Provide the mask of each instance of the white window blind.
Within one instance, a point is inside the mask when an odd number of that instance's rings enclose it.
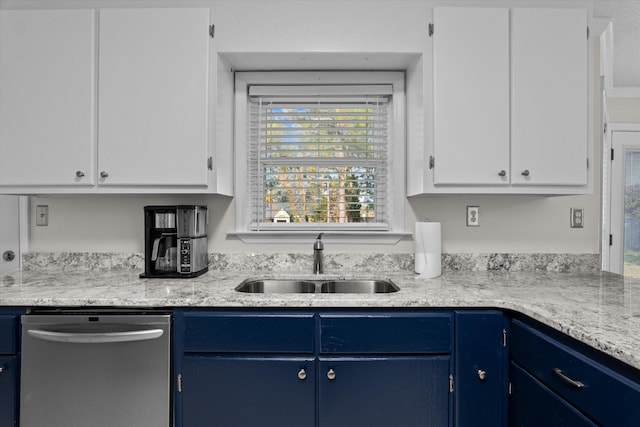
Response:
[[[350,229],[388,229],[389,213],[388,153],[389,149],[391,85],[255,85],[249,87],[248,146],[248,172],[250,228],[256,231],[278,228],[305,228],[342,227]]]

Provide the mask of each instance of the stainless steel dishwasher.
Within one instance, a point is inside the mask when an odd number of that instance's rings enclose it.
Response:
[[[22,315],[22,331],[20,427],[169,427],[171,414],[170,393],[170,337],[171,315],[164,313],[141,311],[142,312],[67,310],[46,310]]]

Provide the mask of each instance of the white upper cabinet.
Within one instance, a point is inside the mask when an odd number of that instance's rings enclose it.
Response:
[[[230,195],[233,188],[230,184],[232,153],[230,149],[216,149],[213,144],[217,121],[211,115],[210,100],[215,98],[215,86],[210,72],[212,43],[209,34],[210,9],[206,8],[136,8],[132,9],[0,11],[0,192],[13,194],[52,193],[208,193],[220,191]],[[227,156],[226,160],[212,157],[217,153]]]
[[[90,185],[94,184],[95,110],[95,12],[91,10],[47,10],[37,11],[1,10],[0,15],[0,186],[11,190],[20,185],[43,186],[69,186]]]
[[[105,9],[100,11],[99,42],[98,150],[99,184],[104,185],[135,186],[207,186],[208,134],[208,90],[209,38],[207,32],[209,21],[209,9]]]
[[[434,170],[434,184],[459,184],[492,185],[508,183],[509,157],[509,9],[477,8],[435,8],[434,13],[435,32],[434,37],[434,157],[436,162]]]
[[[512,113],[511,122],[512,144],[512,183],[518,185],[587,185],[588,133],[588,87],[587,16],[584,10],[570,9],[513,9],[512,14]]]
[[[424,151],[408,146],[409,155],[421,155],[423,163],[408,162],[409,195],[435,193],[466,193],[583,194],[591,191],[592,172],[587,169],[592,145],[589,133],[589,43],[587,37],[587,12],[580,9],[435,8],[433,12],[433,134],[427,136]]]

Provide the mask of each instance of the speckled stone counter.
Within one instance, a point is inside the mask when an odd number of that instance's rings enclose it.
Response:
[[[140,279],[135,270],[53,270],[33,269],[0,276],[0,305],[29,307],[40,306],[191,307],[296,308],[310,307],[411,308],[425,307],[498,308],[517,311],[540,321],[639,369],[640,365],[640,281],[607,273],[539,271],[444,271],[442,276],[434,279],[422,279],[407,271],[345,272],[322,275],[328,280],[339,278],[383,278],[393,280],[400,288],[399,292],[388,294],[246,294],[233,290],[245,278],[317,278],[312,275],[298,271],[257,271],[253,269],[210,271],[195,279]]]

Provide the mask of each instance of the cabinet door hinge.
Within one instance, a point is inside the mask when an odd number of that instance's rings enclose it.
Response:
[[[429,23],[428,28],[428,32],[430,38],[434,33],[434,25],[433,23]]]
[[[508,384],[508,395],[510,395],[511,397],[512,393],[512,384],[510,381]]]
[[[506,329],[503,329],[502,332],[502,342],[503,348],[506,348],[507,346],[507,333]]]
[[[588,40],[590,35],[590,30],[588,26],[587,25],[586,34]]]
[[[178,374],[177,379],[177,388],[179,393],[181,393],[183,391],[183,387],[182,376],[181,374]]]
[[[586,167],[588,171],[589,169],[589,160],[587,157],[586,162]]]
[[[433,156],[430,156],[429,159],[429,169],[433,169],[435,165],[435,160]]]
[[[607,128],[607,123],[604,123],[603,128],[603,133],[606,134],[607,132],[608,126]]]
[[[449,375],[449,391],[450,393],[454,393],[454,379],[453,375]]]
[[[209,26],[209,34],[211,38],[214,38],[215,32],[215,25],[213,24]]]
[[[208,169],[212,171],[213,169],[213,159],[212,157],[208,157],[207,163]]]
[[[613,161],[614,159],[614,150],[612,147],[610,155],[610,160]]]
[[[611,233],[609,236],[609,246],[613,246],[613,236]]]

